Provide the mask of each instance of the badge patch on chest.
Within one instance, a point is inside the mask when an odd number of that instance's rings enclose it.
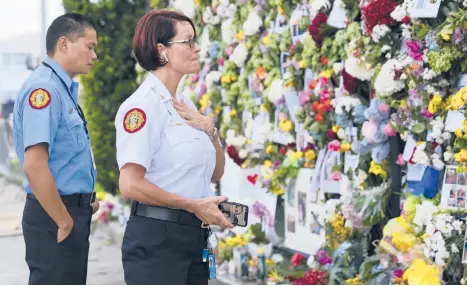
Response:
[[[124,119],[123,126],[126,132],[130,133],[134,133],[142,129],[144,126],[146,122],[146,115],[144,111],[140,109],[136,108],[133,108],[126,113]]]
[[[50,104],[51,100],[51,98],[50,94],[47,90],[38,88],[32,91],[29,97],[29,103],[32,108],[37,109],[42,109],[46,107]]]

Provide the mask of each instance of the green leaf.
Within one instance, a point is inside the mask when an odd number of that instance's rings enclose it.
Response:
[[[425,124],[421,123],[418,123],[414,126],[413,131],[414,133],[419,134],[420,134],[425,131]]]

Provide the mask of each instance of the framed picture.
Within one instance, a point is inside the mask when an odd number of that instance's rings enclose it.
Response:
[[[265,73],[261,74],[261,75],[256,72],[253,72],[249,75],[248,80],[248,85],[250,92],[251,96],[258,106],[259,105],[261,104],[262,98],[264,91],[264,86],[263,82],[265,78]],[[257,76],[260,75],[260,77]]]
[[[280,55],[280,64],[281,76],[284,77],[284,74],[285,76],[287,70],[288,64],[290,61],[289,56],[291,55],[287,52],[282,52]]]
[[[300,26],[301,18],[308,15],[308,11],[307,11],[305,6],[299,4],[296,8],[292,13],[289,24],[290,32],[292,38],[292,42],[295,44],[297,42],[304,42],[304,39],[307,32],[307,28],[301,29]]]
[[[437,17],[441,2],[441,0],[415,0],[413,3],[413,7],[409,10],[410,16],[414,18],[435,18]]]

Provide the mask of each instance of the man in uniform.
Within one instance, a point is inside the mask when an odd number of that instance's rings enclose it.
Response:
[[[26,81],[19,92],[14,108],[14,145],[23,171],[27,179],[24,185],[27,195],[22,222],[24,238],[26,246],[26,261],[30,269],[29,284],[86,284],[91,215],[98,209],[98,203],[93,192],[96,176],[89,136],[84,115],[78,103],[78,83],[72,80],[75,75],[89,73],[97,57],[94,49],[97,43],[97,36],[94,26],[82,15],[71,13],[60,16],[54,20],[47,32],[46,39],[47,57]]]

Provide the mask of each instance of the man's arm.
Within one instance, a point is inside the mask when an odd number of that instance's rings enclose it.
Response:
[[[24,158],[24,171],[34,195],[47,213],[53,220],[59,228],[57,239],[58,242],[63,241],[68,235],[73,227],[73,221],[60,197],[51,172],[48,166],[48,146],[45,144],[38,144],[28,148],[25,153]]]

